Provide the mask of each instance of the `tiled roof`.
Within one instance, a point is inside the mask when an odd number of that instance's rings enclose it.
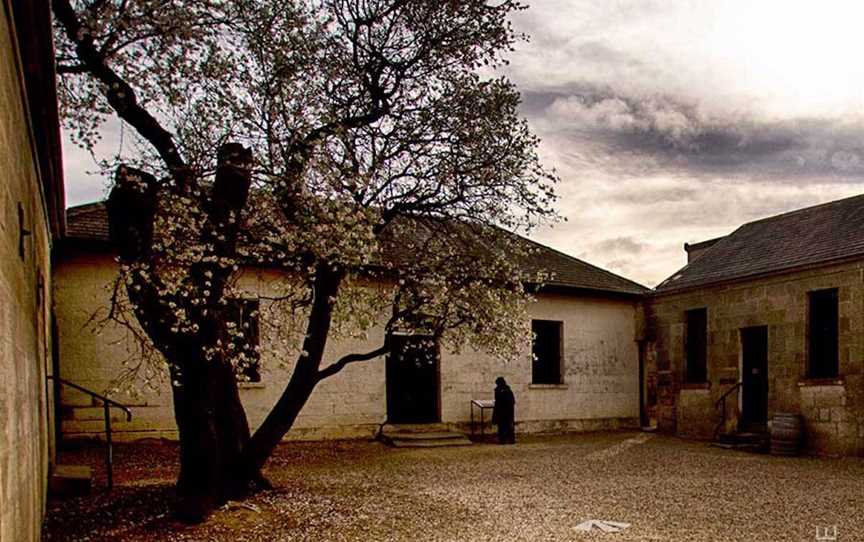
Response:
[[[66,230],[66,238],[80,240],[109,241],[109,236],[107,210],[104,203],[97,202],[68,208],[66,212],[67,227]]]
[[[553,274],[553,278],[545,283],[546,286],[581,289],[617,294],[634,295],[641,295],[650,291],[646,287],[608,271],[525,238],[511,234],[513,243],[527,243],[535,249],[532,259],[524,264],[526,273],[535,273],[541,271]],[[67,239],[82,241],[108,242],[109,238],[107,210],[103,202],[97,202],[67,209]]]
[[[790,270],[795,268],[860,256],[864,257],[864,195],[831,202],[786,213],[744,224],[732,233],[718,241],[697,258],[657,286],[656,292],[664,293],[738,279]]]
[[[641,295],[648,293],[649,289],[635,282],[616,274],[536,242],[519,237],[523,242],[529,242],[537,248],[534,259],[526,264],[526,271],[531,273],[544,271],[552,274],[553,278],[545,283],[546,285],[604,291],[627,294]]]

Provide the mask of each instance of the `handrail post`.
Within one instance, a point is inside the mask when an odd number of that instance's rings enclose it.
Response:
[[[721,419],[715,428],[714,437],[716,439],[720,433],[720,431],[725,424],[727,411],[726,406],[726,399],[732,392],[740,390],[743,385],[743,381],[739,381],[727,390],[722,395],[715,403],[715,411],[718,406],[721,408]]]
[[[112,434],[110,416],[110,409],[112,406],[123,410],[126,414],[126,421],[129,422],[132,418],[132,412],[128,407],[72,382],[66,380],[55,375],[46,375],[46,378],[71,387],[89,395],[92,398],[101,401],[103,405],[107,447],[106,452],[107,482],[109,490],[113,488],[113,455]]]
[[[106,433],[106,440],[107,444],[106,451],[106,463],[108,487],[109,491],[113,488],[113,457],[112,434],[110,416],[110,406],[107,402],[103,402],[104,413]]]

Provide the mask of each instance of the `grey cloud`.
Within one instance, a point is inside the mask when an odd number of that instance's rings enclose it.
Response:
[[[636,254],[642,252],[646,245],[643,243],[635,240],[631,237],[627,237],[625,236],[606,239],[595,244],[593,248],[598,251],[605,252],[610,252]]]
[[[543,134],[568,140],[572,147],[592,148],[592,154],[615,155],[621,159],[615,167],[628,167],[639,173],[647,171],[670,171],[694,176],[743,174],[768,178],[833,177],[858,181],[864,172],[864,121],[842,123],[823,119],[766,120],[743,114],[722,117],[708,113],[697,104],[664,95],[634,96],[582,84],[577,85],[566,94],[560,89],[532,92],[526,96],[525,113],[537,121],[538,128]]]
[[[634,262],[629,259],[617,259],[606,262],[605,266],[612,270],[622,273],[627,273],[630,269]]]
[[[649,205],[661,203],[670,203],[695,201],[698,197],[701,191],[698,187],[659,188],[653,187],[646,190],[621,190],[615,199],[617,202],[631,204]]]
[[[622,67],[634,69],[643,69],[648,67],[643,61],[596,40],[589,40],[579,43],[575,48],[575,52],[579,60],[600,64],[616,64]]]

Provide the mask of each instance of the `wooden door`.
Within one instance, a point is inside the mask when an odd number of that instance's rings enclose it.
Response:
[[[392,349],[386,363],[386,381],[388,422],[398,424],[434,423],[440,421],[439,394],[439,356],[437,344],[431,337],[415,335],[394,335],[391,339]]]
[[[768,381],[768,326],[741,328],[742,360],[742,414],[741,421],[742,429],[749,430],[764,430],[767,423]]]

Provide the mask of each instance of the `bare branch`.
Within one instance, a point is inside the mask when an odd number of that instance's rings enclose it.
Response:
[[[173,173],[179,174],[185,170],[186,166],[178,151],[172,135],[158,122],[152,114],[138,104],[135,91],[119,74],[108,65],[96,46],[92,37],[82,24],[69,0],[52,0],[52,5],[55,16],[63,27],[68,38],[74,44],[77,57],[90,74],[105,86],[107,100],[121,118],[137,130],[139,134],[155,148],[166,165]],[[183,182],[184,175],[178,175],[178,181]]]
[[[389,341],[385,341],[384,345],[372,351],[364,353],[357,353],[344,356],[337,361],[319,371],[317,379],[322,380],[338,373],[349,364],[362,361],[368,361],[386,354],[390,351]]]

